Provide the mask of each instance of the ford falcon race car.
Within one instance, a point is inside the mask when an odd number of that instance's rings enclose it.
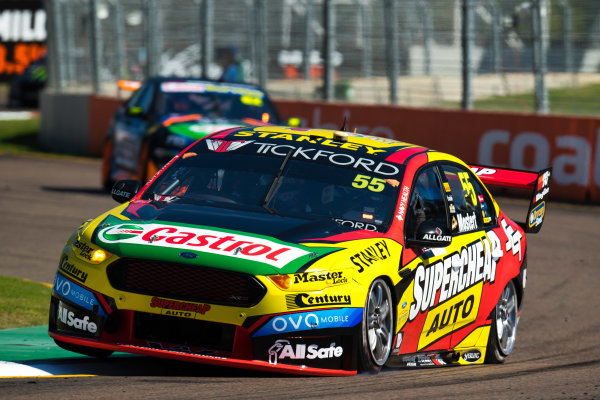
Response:
[[[114,185],[112,195],[121,205],[81,225],[68,240],[59,261],[49,310],[49,333],[61,347],[77,352],[102,357],[117,351],[223,366],[308,375],[348,375],[390,367],[501,363],[513,350],[526,282],[527,270],[526,233],[538,233],[544,220],[551,169],[537,173],[469,165],[448,154],[398,141],[337,131],[265,126],[228,129],[202,138],[179,153],[144,186],[137,180],[121,180]],[[486,187],[486,183],[532,191],[530,206],[524,222],[514,222],[499,207]]]
[[[157,172],[162,166],[183,149],[198,139],[206,135],[229,127],[274,124],[280,124],[279,114],[265,92],[257,86],[249,84],[236,84],[197,79],[156,77],[142,83],[137,81],[119,81],[120,87],[126,90],[136,90],[126,104],[117,111],[105,140],[103,149],[102,182],[105,189],[110,190],[115,180],[127,178],[136,178],[145,182]]]

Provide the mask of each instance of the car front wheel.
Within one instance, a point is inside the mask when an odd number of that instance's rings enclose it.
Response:
[[[518,316],[518,302],[516,290],[514,283],[511,280],[504,289],[495,308],[492,313],[492,321],[489,339],[488,338],[487,352],[485,361],[488,363],[502,363],[511,352],[515,343],[517,330]]]
[[[371,285],[368,292],[364,309],[361,330],[361,336],[359,356],[359,371],[364,372],[377,373],[386,362],[390,354],[394,332],[394,310],[392,294],[388,285],[382,278],[377,278]]]

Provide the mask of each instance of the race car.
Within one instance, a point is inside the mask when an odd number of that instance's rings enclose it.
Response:
[[[117,351],[223,366],[306,375],[347,375],[378,372],[382,367],[410,367],[461,364],[502,363],[513,350],[526,282],[527,264],[526,233],[537,233],[543,224],[549,192],[551,168],[538,173],[470,165],[451,155],[395,140],[330,130],[266,126],[229,129],[208,135],[183,150],[142,187],[140,180],[116,181],[111,195],[121,205],[81,225],[68,240],[60,256],[50,304],[49,333],[58,345],[75,352],[102,357]],[[532,191],[530,206],[524,222],[514,222],[499,207],[488,190],[485,183]]]
[[[102,185],[109,191],[116,179],[133,178],[145,181],[180,151],[198,139],[208,134],[228,127],[273,124],[281,124],[279,114],[265,92],[257,86],[248,84],[236,84],[196,79],[155,77],[147,80],[143,84],[137,81],[119,81],[119,88],[126,90],[135,90],[129,100],[116,112],[104,143],[102,155]]]

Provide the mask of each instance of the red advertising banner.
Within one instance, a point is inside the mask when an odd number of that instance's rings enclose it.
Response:
[[[545,115],[535,115],[512,113],[409,108],[396,106],[364,105],[276,100],[276,104],[284,117],[301,117],[306,127],[339,129],[345,116],[347,120],[346,130],[392,138],[450,153],[459,157],[468,163],[533,171],[537,171],[549,166],[553,166],[551,196],[556,199],[585,202],[600,202],[600,118]]]
[[[45,42],[47,37],[46,26],[46,14],[42,0],[0,0],[0,81],[10,81],[14,75],[22,74],[26,67],[46,53],[46,46]]]

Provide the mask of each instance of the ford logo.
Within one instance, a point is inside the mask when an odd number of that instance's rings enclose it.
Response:
[[[198,255],[196,253],[188,252],[183,252],[179,253],[179,256],[183,258],[189,259],[193,259],[197,258]]]

